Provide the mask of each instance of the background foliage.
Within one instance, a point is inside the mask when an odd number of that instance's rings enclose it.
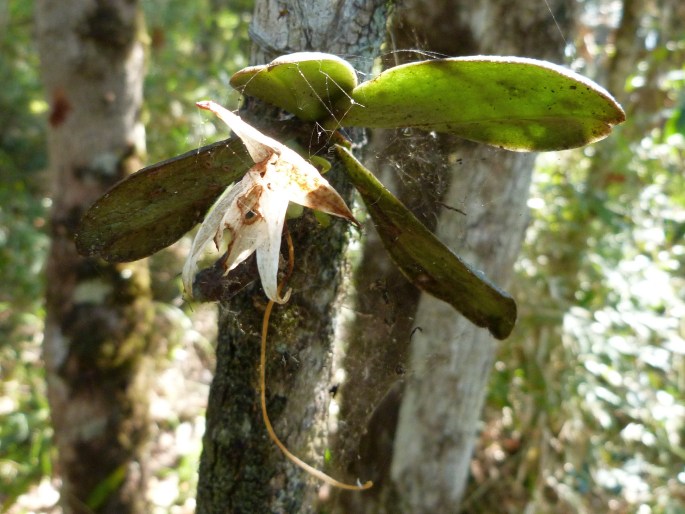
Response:
[[[0,428],[0,506],[8,506],[16,496],[41,477],[50,473],[50,434],[47,403],[40,364],[40,344],[42,340],[42,306],[43,284],[41,271],[48,243],[45,227],[45,218],[49,200],[41,183],[41,171],[45,163],[45,143],[41,115],[46,109],[37,73],[37,57],[32,40],[32,2],[0,3],[0,81],[3,85],[0,95],[0,284]]]
[[[632,512],[685,513],[685,271],[685,188],[683,170],[685,151],[685,34],[682,27],[665,34],[657,5],[648,3],[637,34],[640,50],[623,91],[615,91],[626,108],[630,120],[607,141],[583,150],[541,155],[529,204],[532,220],[513,291],[522,314],[513,338],[501,345],[465,508],[469,512]],[[0,3],[0,230],[0,446],[0,503],[18,513],[28,507],[12,506],[18,496],[30,490],[36,495],[50,476],[51,437],[40,362],[42,319],[42,269],[48,242],[45,221],[50,202],[42,171],[45,164],[44,124],[47,110],[37,73],[37,58],[32,39],[32,1]],[[197,1],[144,0],[150,58],[145,90],[149,162],[160,160],[202,144],[214,129],[196,113],[194,102],[208,97],[235,106],[228,78],[247,63],[247,22],[252,2]],[[621,1],[587,1],[577,41],[568,42],[574,68],[603,83],[609,58],[615,51],[612,36],[620,15]],[[187,426],[167,411],[162,429],[187,442],[183,456],[167,461],[159,479],[179,507],[193,495],[198,440],[178,434]],[[157,257],[155,290],[167,313],[192,333],[181,303],[176,277],[168,268],[174,254]],[[169,362],[182,362],[181,340],[170,343]],[[172,382],[179,372],[166,370],[164,375]]]

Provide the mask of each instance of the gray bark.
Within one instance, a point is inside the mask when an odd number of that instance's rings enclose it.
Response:
[[[83,0],[68,2],[41,0],[36,5],[36,23],[42,75],[50,108],[48,139],[49,169],[54,180],[52,194],[51,232],[52,240],[47,269],[47,293],[44,355],[52,420],[58,453],[57,468],[62,480],[61,502],[65,513],[84,512],[144,512],[144,473],[139,459],[147,433],[147,389],[143,353],[148,343],[147,332],[152,315],[147,270],[144,264],[111,265],[78,256],[72,240],[83,210],[125,174],[139,168],[144,146],[144,130],[139,118],[141,108],[144,53],[139,37],[140,23],[137,1],[98,2]]]
[[[401,494],[400,503],[404,512],[453,512],[457,510],[468,476],[470,459],[478,432],[478,423],[497,346],[493,338],[485,331],[475,327],[443,303],[424,295],[418,306],[415,325],[421,328],[412,340],[408,377],[399,415],[391,472],[394,485]],[[458,207],[465,212],[465,217],[445,209],[439,216],[437,234],[447,244],[501,286],[506,287],[523,238],[528,218],[526,204],[534,159],[532,155],[497,152],[475,145],[455,145],[450,152],[458,155],[464,165],[457,164],[451,174],[452,180],[444,200],[446,204]],[[571,4],[562,0],[549,3],[559,28],[546,8],[527,2],[489,0],[476,3],[432,2],[407,13],[407,18],[420,34],[425,34],[432,50],[454,53],[511,54],[562,61],[563,34],[568,34],[568,21],[572,19]],[[462,45],[450,49],[444,45],[451,26],[452,33],[459,33]]]
[[[443,509],[456,510],[468,477],[469,466],[489,376],[497,347],[495,341],[488,333],[456,315],[449,305],[425,295],[420,301],[415,322],[420,329],[412,340],[408,379],[400,412],[391,473],[397,487],[405,492],[404,501],[408,512],[434,512]],[[526,201],[534,157],[509,154],[493,157],[488,150],[473,149],[468,160],[469,170],[461,169],[458,182],[452,184],[444,201],[449,204],[458,206],[467,213],[464,217],[452,212],[441,215],[437,234],[468,261],[472,263],[505,288],[527,224]]]
[[[320,496],[319,483],[291,464],[267,437],[259,409],[257,384],[261,322],[266,300],[259,284],[255,283],[238,295],[221,301],[216,373],[211,387],[198,490],[198,513],[253,512],[309,512],[314,510]],[[350,230],[345,222],[335,219],[327,229],[320,226],[309,211],[302,218],[288,223],[295,246],[295,272],[289,283],[294,292],[287,306],[276,306],[272,317],[267,355],[267,404],[275,430],[291,451],[317,467],[324,467],[323,456],[328,445],[330,389],[332,385],[333,343],[336,324],[341,313],[340,284],[346,264],[344,253]],[[372,57],[378,53],[385,23],[384,4],[381,0],[281,2],[257,1],[251,32],[255,45],[252,59],[255,64],[266,63],[278,55],[309,50],[360,56],[368,73]],[[268,133],[272,111],[251,101],[246,115]],[[350,197],[349,187],[342,187],[335,168],[326,175],[343,196]],[[339,465],[330,473],[354,482],[355,478],[342,475]],[[234,277],[244,272],[236,270]]]

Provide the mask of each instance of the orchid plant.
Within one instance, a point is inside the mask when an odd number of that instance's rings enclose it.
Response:
[[[298,117],[304,123],[314,123],[334,133],[343,126],[390,127],[407,126],[452,133],[471,140],[515,151],[547,151],[581,146],[608,136],[613,126],[625,120],[623,110],[603,88],[576,74],[549,63],[512,57],[479,57],[442,59],[397,66],[360,85],[350,64],[334,55],[303,53],[282,57],[267,65],[245,68],[234,75],[230,83],[245,95],[257,97]],[[181,275],[187,295],[193,296],[193,283],[201,255],[211,240],[224,253],[219,261],[226,275],[255,252],[262,287],[269,300],[263,320],[260,376],[262,413],[269,436],[290,460],[331,485],[349,489],[367,489],[372,484],[344,485],[294,457],[274,434],[265,406],[265,348],[269,316],[274,303],[286,303],[292,290],[282,293],[278,280],[281,242],[287,209],[290,201],[358,224],[344,201],[312,164],[294,150],[257,130],[232,112],[209,100],[196,105],[217,115],[237,136],[143,169],[119,183],[85,213],[76,243],[80,253],[113,261],[127,261],[144,257],[174,242],[197,223],[201,222]],[[513,299],[444,245],[356,159],[347,146],[334,143],[331,147],[364,202],[386,249],[405,276],[416,286],[452,305],[472,322],[487,329],[500,340],[508,337],[516,321],[516,305]]]
[[[409,127],[452,133],[467,139],[515,151],[548,151],[582,146],[605,137],[626,118],[622,109],[605,89],[576,73],[546,62],[523,58],[481,56],[430,60],[396,66],[359,85],[353,66],[332,54],[300,53],[278,58],[267,65],[244,68],[231,78],[231,85],[243,93],[279,107],[300,119],[303,124],[314,123],[334,133],[344,126]],[[294,150],[263,134],[236,115],[213,102],[200,102],[197,106],[212,111],[227,123],[237,138],[222,141],[148,167],[120,182],[85,213],[76,241],[79,252],[113,261],[127,261],[145,257],[177,240],[197,223],[202,222],[183,270],[184,289],[192,296],[192,280],[202,251],[212,238],[220,246],[224,230],[229,233],[226,254],[220,259],[227,274],[256,250],[259,272],[266,295],[278,303],[287,301],[290,292],[280,295],[276,286],[281,232],[288,202],[293,202],[354,221],[349,209],[316,169]],[[477,325],[486,328],[497,338],[506,339],[515,325],[516,307],[513,299],[437,240],[344,146],[334,145],[336,154],[365,203],[384,244],[403,274],[416,286],[445,301]]]

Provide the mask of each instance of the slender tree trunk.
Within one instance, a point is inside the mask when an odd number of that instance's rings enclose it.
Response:
[[[50,404],[58,454],[57,467],[62,480],[62,503],[65,513],[96,512],[110,513],[145,512],[144,470],[139,457],[148,430],[146,376],[142,367],[152,313],[147,270],[143,263],[112,265],[78,256],[72,239],[83,211],[111,185],[139,166],[144,147],[144,130],[139,117],[141,111],[144,52],[138,33],[142,30],[136,1],[39,0],[36,5],[36,22],[42,74],[50,109],[48,140],[49,165],[53,179],[52,241],[47,270],[47,310],[44,351]]]
[[[258,404],[259,335],[266,299],[257,282],[233,299],[221,301],[216,373],[211,387],[198,490],[198,513],[255,512],[309,512],[315,509],[319,484],[289,462],[267,437]],[[340,285],[346,265],[344,253],[350,229],[344,221],[334,220],[325,229],[308,211],[303,217],[288,223],[295,249],[295,272],[289,283],[294,292],[287,306],[276,306],[271,321],[267,357],[267,405],[275,430],[292,451],[317,467],[324,467],[324,454],[328,447],[330,390],[334,383],[332,372],[335,331],[341,311]],[[252,59],[255,64],[264,63],[279,55],[300,51],[318,51],[359,56],[363,72],[369,71],[373,56],[377,55],[386,21],[383,0],[312,0],[296,2],[265,0],[256,3],[251,33],[255,45]],[[267,126],[268,111],[250,101],[251,111],[262,110],[253,123]],[[349,199],[349,188],[341,188],[334,168],[326,176]],[[340,474],[340,465],[331,473]]]
[[[408,378],[399,416],[391,473],[394,484],[401,493],[400,503],[405,512],[453,512],[457,510],[466,482],[488,380],[497,348],[494,339],[485,331],[474,326],[443,303],[424,295],[418,306],[415,325],[421,328],[412,341]],[[450,149],[458,158],[444,202],[465,212],[463,216],[446,209],[441,212],[436,233],[441,239],[499,284],[506,287],[523,239],[528,217],[526,204],[534,159],[534,155],[492,151],[481,146],[460,144]],[[416,10],[407,12],[407,21],[426,37],[431,50],[453,53],[521,55],[557,61],[562,61],[564,40],[573,17],[571,1],[561,0],[549,2],[549,10],[540,4],[521,1],[486,0],[479,2],[433,2],[420,13]],[[449,30],[460,35],[456,48],[447,46]]]

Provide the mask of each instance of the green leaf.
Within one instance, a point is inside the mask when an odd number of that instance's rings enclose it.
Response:
[[[122,262],[136,260],[150,255],[176,241],[202,219],[208,209],[227,186],[241,177],[253,164],[242,142],[237,138],[218,142],[147,167],[125,178],[92,205],[84,215],[76,237],[77,250],[85,256],[98,256],[111,262]]]
[[[509,336],[515,324],[517,311],[515,302],[509,295],[490,282],[483,273],[472,269],[442,243],[396,198],[345,148],[335,144],[336,152],[344,164],[351,181],[360,193],[386,249],[404,275],[417,287],[448,303],[477,326],[486,327],[497,339],[504,339]]]
[[[246,95],[253,96],[284,109],[305,121],[315,121],[330,117],[333,104],[341,98],[347,97],[357,84],[356,72],[348,62],[334,55],[312,52],[301,52],[280,57],[266,65],[248,67],[234,74],[230,80],[231,86]]]
[[[123,483],[127,475],[127,468],[126,464],[121,464],[112,471],[102,482],[98,483],[88,496],[85,504],[90,510],[95,511],[105,504],[105,503]]]
[[[518,151],[542,151],[566,149],[581,146],[606,137],[613,126],[626,120],[623,110],[607,91],[584,77],[551,63],[522,58],[476,56],[425,61],[403,65],[386,70],[377,77],[356,87],[349,98],[340,98],[337,108],[338,118],[343,118],[343,125],[385,128],[410,127],[453,133],[466,139]]]

